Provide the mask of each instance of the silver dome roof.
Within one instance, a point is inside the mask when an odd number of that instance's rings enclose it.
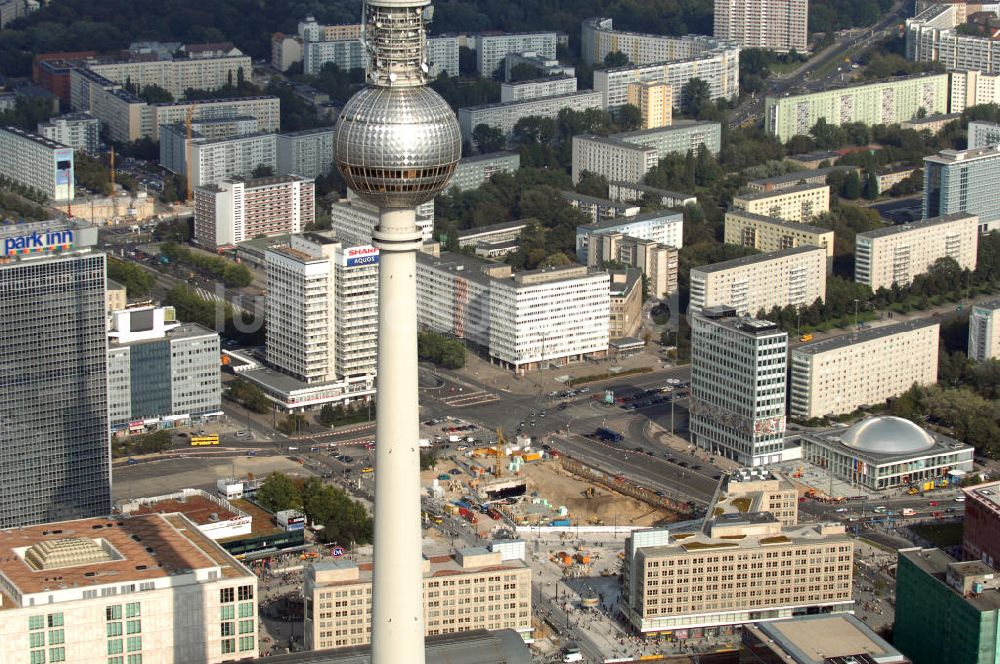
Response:
[[[879,416],[863,420],[844,430],[840,441],[847,446],[862,451],[880,454],[899,454],[923,452],[933,447],[935,441],[931,435],[911,421],[893,416]]]
[[[364,199],[381,208],[412,208],[430,200],[446,187],[461,156],[461,137],[458,123],[453,111],[437,93],[427,87],[368,87],[355,94],[341,110],[334,134],[334,153],[337,164],[348,186]]]

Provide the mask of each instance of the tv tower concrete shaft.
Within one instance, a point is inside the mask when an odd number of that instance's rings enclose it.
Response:
[[[424,611],[420,513],[416,288],[416,251],[422,241],[413,209],[382,209],[374,240],[380,250],[378,346],[377,350],[378,382],[376,425],[375,534],[373,581],[372,648],[374,664],[424,661]]]
[[[428,201],[445,188],[461,155],[461,137],[455,114],[439,95],[425,86],[427,72],[425,23],[430,15],[429,0],[366,0],[364,7],[364,37],[368,53],[368,87],[358,92],[342,109],[334,133],[335,160],[349,188],[380,209],[379,223],[373,234],[374,243],[380,250],[377,370],[376,469],[372,629],[372,664],[425,663],[422,538],[420,516],[416,285],[416,253],[423,239],[416,225],[416,206]]]

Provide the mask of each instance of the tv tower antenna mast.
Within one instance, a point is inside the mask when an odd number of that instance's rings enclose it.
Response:
[[[365,0],[363,9],[364,39],[367,50],[367,87],[353,96],[341,111],[334,133],[335,161],[349,188],[379,208],[379,222],[373,234],[373,243],[380,250],[377,359],[376,470],[372,629],[372,664],[424,664],[423,582],[420,513],[416,289],[416,253],[424,239],[416,223],[416,209],[445,188],[461,155],[461,137],[456,117],[445,101],[427,86],[426,23],[432,16],[430,0]]]

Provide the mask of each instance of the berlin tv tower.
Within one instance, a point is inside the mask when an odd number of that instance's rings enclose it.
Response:
[[[430,0],[365,0],[363,11],[368,86],[353,96],[341,111],[334,135],[335,161],[349,188],[379,208],[379,222],[373,234],[374,245],[380,249],[377,364],[376,469],[372,629],[372,664],[424,663],[423,583],[420,510],[416,290],[416,253],[423,241],[416,223],[416,207],[430,200],[447,186],[461,155],[460,131],[454,113],[437,93],[425,86],[427,77],[425,24],[432,16]]]

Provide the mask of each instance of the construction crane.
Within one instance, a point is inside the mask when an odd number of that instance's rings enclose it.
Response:
[[[186,142],[185,147],[186,153],[185,157],[186,165],[186,201],[189,206],[193,199],[193,173],[192,156],[193,150],[192,146],[193,138],[193,122],[194,104],[188,106],[185,123],[186,133]]]
[[[502,428],[499,425],[496,430],[497,440],[497,447],[495,459],[496,464],[495,466],[494,475],[498,478],[502,476],[503,468],[503,464],[506,458],[506,446],[507,442],[503,434]]]
[[[111,195],[113,196],[115,192],[115,179],[116,175],[115,164],[115,155],[114,146],[112,145],[110,149],[110,173]]]

